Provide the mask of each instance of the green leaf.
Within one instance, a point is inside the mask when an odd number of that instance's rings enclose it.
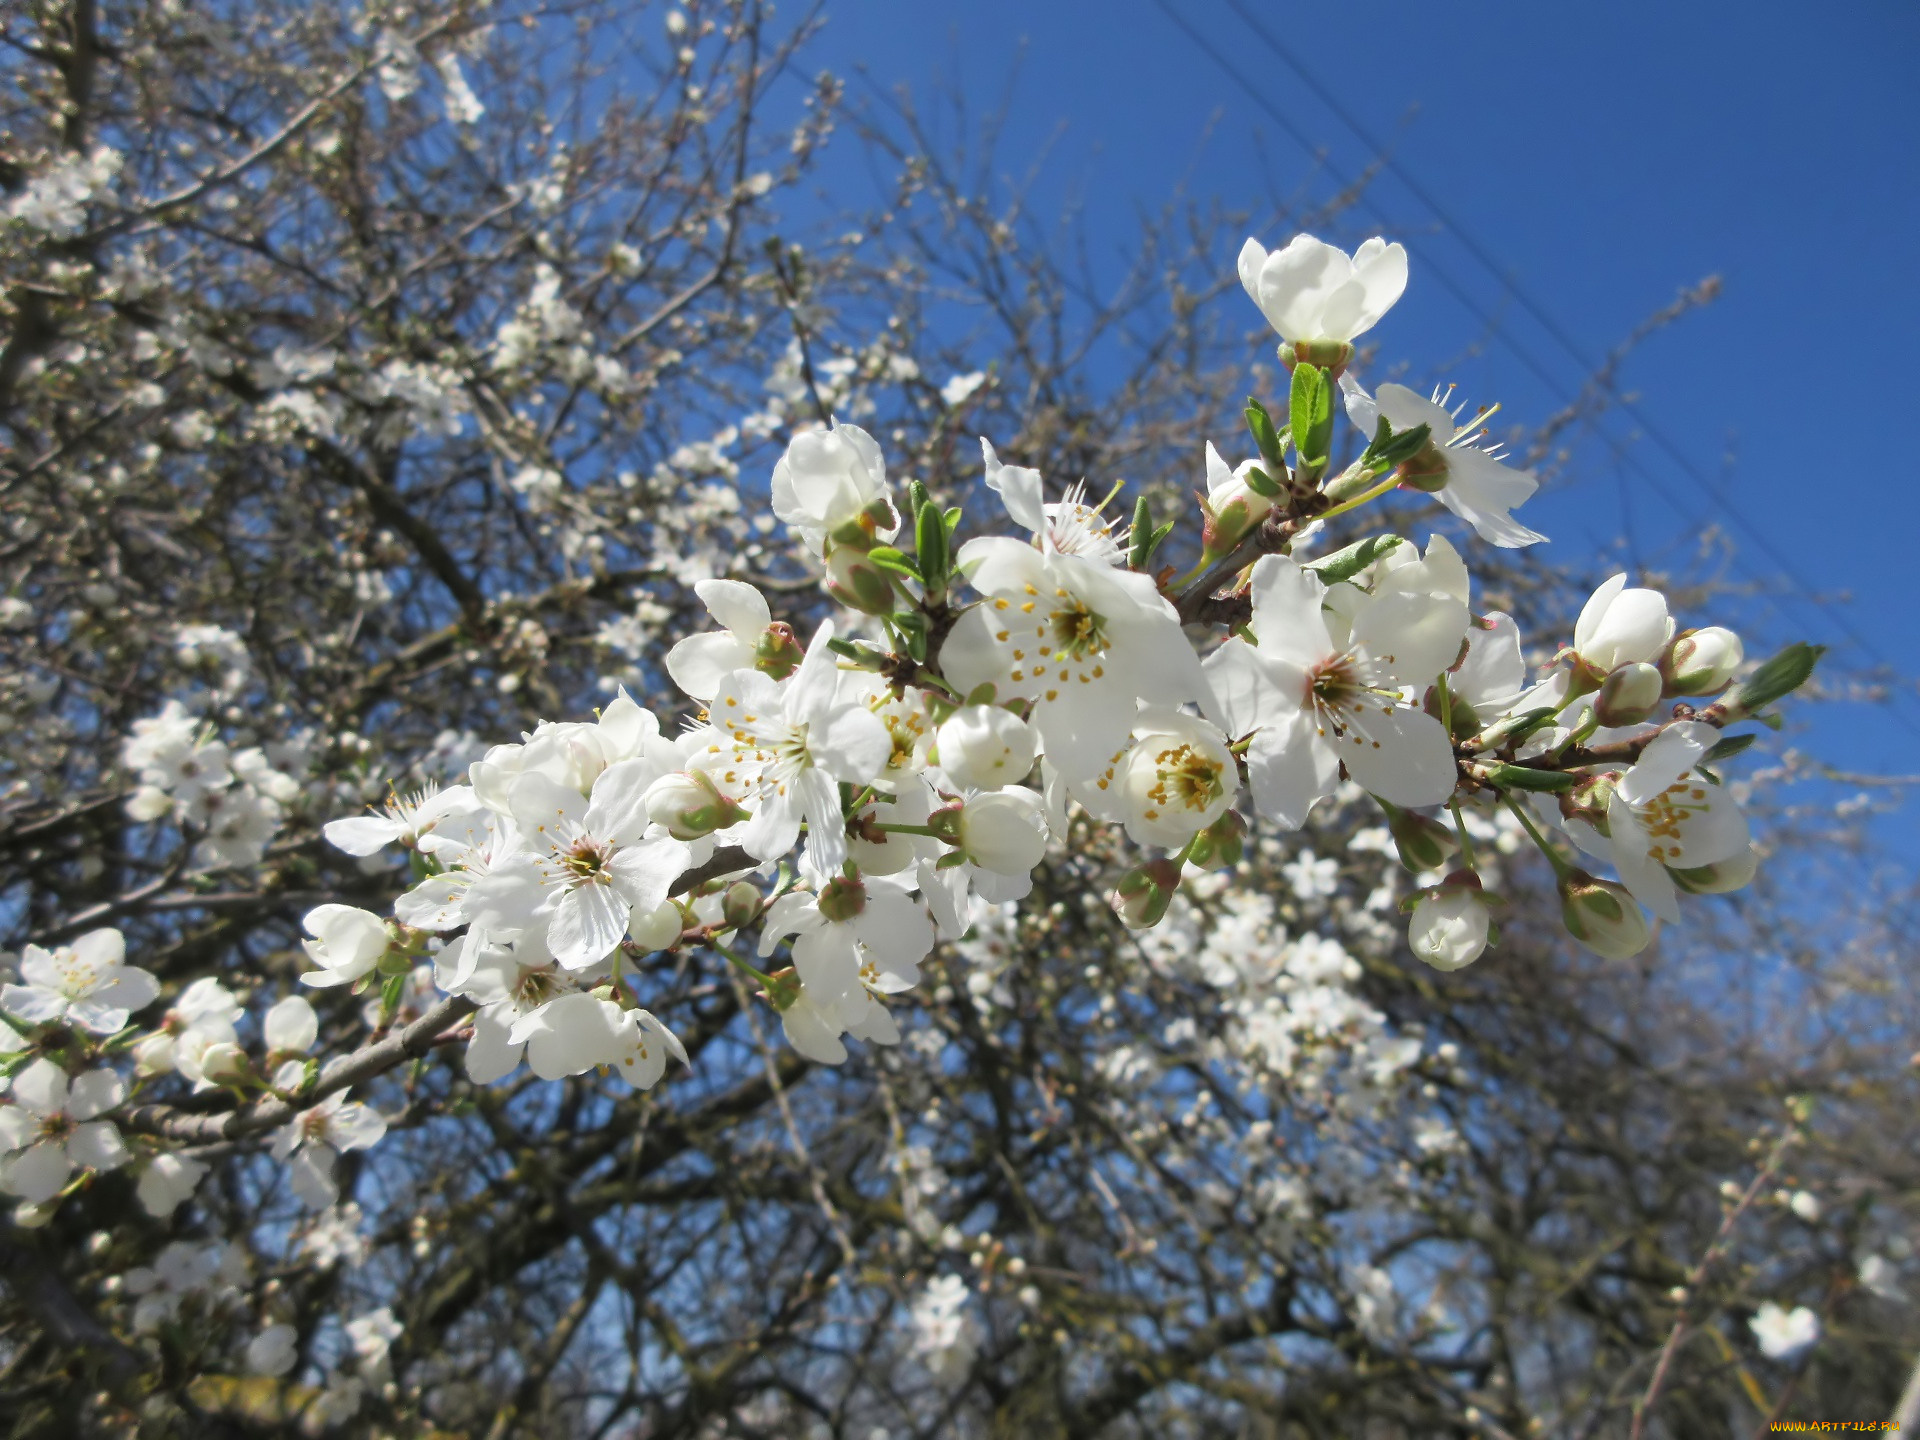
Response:
[[[1724,736],[1715,743],[1703,758],[1706,763],[1733,757],[1744,751],[1757,741],[1758,735],[1751,733]]]
[[[922,578],[920,567],[914,559],[896,548],[889,546],[878,546],[867,552],[867,558],[882,568],[912,577],[917,580]]]
[[[1381,557],[1405,542],[1402,537],[1389,533],[1366,538],[1318,560],[1304,564],[1302,568],[1314,573],[1325,583],[1330,585],[1350,579]]]
[[[1278,497],[1282,492],[1282,487],[1274,478],[1258,465],[1250,465],[1245,479],[1248,487],[1257,494],[1269,499]]]
[[[929,592],[945,591],[950,565],[946,531],[941,514],[930,502],[919,507],[916,513],[915,542],[920,573]]]
[[[908,511],[910,515],[917,517],[919,513],[931,503],[930,495],[924,483],[915,478],[908,483]]]
[[[1291,433],[1294,445],[1303,465],[1312,468],[1324,467],[1329,453],[1333,420],[1332,387],[1326,371],[1302,361],[1293,370],[1290,398]]]
[[[1245,410],[1246,420],[1258,453],[1274,473],[1285,473],[1283,437],[1276,430],[1269,414],[1256,398],[1249,397]]]
[[[1143,570],[1149,562],[1154,539],[1150,508],[1147,497],[1143,494],[1137,497],[1130,532],[1129,569]]]
[[[963,513],[961,507],[952,507],[943,512],[944,526],[949,537],[954,533],[961,519]]]
[[[1495,763],[1487,767],[1489,780],[1502,788],[1544,792],[1558,792],[1572,789],[1576,782],[1576,777],[1570,773],[1540,770],[1525,766]]]
[[[1427,444],[1431,437],[1430,427],[1425,423],[1397,433],[1392,431],[1389,423],[1382,416],[1375,436],[1363,460],[1370,469],[1389,470],[1416,456]]]
[[[1749,716],[1798,689],[1808,680],[1826,648],[1800,642],[1788,646],[1765,662],[1720,702],[1735,719]]]

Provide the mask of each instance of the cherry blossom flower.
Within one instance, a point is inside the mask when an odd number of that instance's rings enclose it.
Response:
[[[772,474],[771,507],[776,517],[800,533],[808,547],[823,554],[831,537],[851,526],[869,539],[890,540],[898,533],[900,520],[889,496],[882,452],[871,436],[857,426],[838,423],[825,430],[804,431],[794,437]]]
[[[1374,595],[1342,586],[1345,614],[1327,609],[1328,587],[1288,557],[1264,556],[1254,567],[1252,581],[1254,645],[1236,636],[1209,657],[1208,672],[1229,715],[1228,733],[1253,738],[1246,755],[1254,798],[1262,813],[1288,829],[1301,826],[1313,804],[1333,790],[1343,764],[1358,784],[1395,805],[1417,807],[1443,803],[1453,792],[1456,775],[1452,744],[1438,720],[1416,707],[1406,690],[1418,696],[1457,655],[1469,621],[1465,605],[1448,593],[1407,587],[1430,583],[1429,572],[1413,575],[1411,566],[1387,573]]]
[[[834,630],[829,621],[818,630],[799,669],[784,683],[754,671],[734,671],[715,695],[710,711],[715,729],[729,740],[737,762],[752,775],[749,795],[754,814],[740,831],[739,843],[756,859],[771,860],[794,848],[803,821],[807,826],[806,862],[815,877],[833,875],[847,856],[839,781],[863,786],[877,778],[893,749],[886,728],[856,694],[843,693],[832,653],[827,647]]]
[[[345,1091],[336,1092],[296,1116],[276,1133],[271,1152],[276,1161],[288,1162],[290,1180],[297,1197],[314,1209],[327,1208],[339,1197],[333,1174],[339,1152],[368,1148],[385,1136],[388,1121],[368,1105],[348,1101]]]
[[[989,790],[1019,783],[1031,772],[1037,753],[1037,738],[1030,726],[1013,712],[996,705],[973,705],[960,707],[940,726],[935,739],[935,758],[941,770],[954,785],[964,789]]]
[[[815,895],[800,890],[776,899],[764,918],[759,953],[768,956],[782,938],[792,934],[791,954],[802,985],[817,1006],[829,1006],[868,987],[886,994],[909,988],[918,981],[918,962],[932,950],[936,933],[923,905],[911,898],[899,881],[886,877],[867,877],[858,881],[839,877]]]
[[[780,1013],[783,1032],[795,1051],[818,1063],[837,1065],[845,1062],[848,1053],[840,1037],[849,1033],[872,1044],[898,1045],[901,1033],[889,1011],[862,988],[834,1000],[822,1002],[802,987]]]
[[[1533,496],[1540,482],[1531,471],[1516,470],[1504,465],[1498,445],[1487,443],[1482,414],[1462,426],[1456,424],[1464,404],[1449,410],[1440,391],[1428,400],[1403,385],[1383,383],[1372,397],[1343,377],[1347,413],[1370,440],[1379,417],[1385,417],[1396,434],[1425,424],[1431,430],[1428,448],[1406,465],[1422,475],[1418,488],[1438,487],[1431,492],[1450,510],[1471,525],[1483,540],[1504,548],[1516,548],[1542,542],[1547,538],[1512,519],[1510,512]]]
[[[65,1021],[96,1034],[113,1034],[127,1025],[130,1013],[149,1004],[159,996],[159,982],[146,970],[124,964],[125,939],[118,929],[105,928],[86,933],[69,945],[48,950],[29,943],[20,959],[23,984],[8,983],[0,992],[0,1005],[16,1019],[33,1025]]]
[[[1238,256],[1238,272],[1244,288],[1276,331],[1286,342],[1317,341],[1349,342],[1372,328],[1402,295],[1409,275],[1405,247],[1377,236],[1365,242],[1352,256],[1307,234],[1299,234],[1281,250],[1270,252],[1249,237]]]
[[[15,1077],[11,1089],[12,1104],[0,1108],[0,1173],[0,1189],[31,1203],[42,1203],[61,1193],[75,1168],[103,1171],[123,1166],[131,1157],[114,1124],[98,1118],[117,1107],[125,1097],[125,1084],[116,1072],[100,1067],[70,1080],[66,1072],[50,1060],[36,1059]]]
[[[731,670],[754,670],[765,652],[773,663],[772,678],[783,678],[800,656],[787,626],[776,626],[764,596],[753,585],[725,579],[707,579],[696,582],[694,589],[723,630],[685,637],[670,649],[664,661],[669,675],[682,690],[697,699],[711,700]],[[777,668],[783,660],[786,670]]]
[[[989,440],[981,439],[987,488],[1000,495],[1010,517],[1031,532],[1034,544],[1045,553],[1075,555],[1098,565],[1119,566],[1126,557],[1128,535],[1124,527],[1117,531],[1100,510],[1085,504],[1086,482],[1080,481],[1069,487],[1061,501],[1045,502],[1043,480],[1037,469],[1002,464]]]
[[[1628,587],[1625,573],[1612,577],[1597,590],[1582,609],[1576,624],[1573,648],[1580,662],[1594,673],[1602,676],[1621,665],[1656,662],[1675,631],[1664,596],[1654,590]]]
[[[986,600],[965,613],[950,632],[941,658],[946,675],[963,694],[991,683],[997,700],[1028,699],[1048,759],[1069,781],[1090,778],[1126,742],[1139,700],[1172,705],[1208,695],[1207,683],[1175,612],[1146,574],[1113,569],[1074,554],[1041,551],[1006,537],[980,537],[961,547],[958,564]]]
[[[302,973],[298,980],[303,984],[321,988],[353,983],[373,971],[390,947],[392,937],[384,920],[370,912],[350,906],[329,903],[315,908],[303,918],[303,926],[312,938],[303,942],[304,949],[319,969]]]
[[[1749,1322],[1749,1326],[1763,1354],[1769,1359],[1784,1360],[1814,1344],[1821,1334],[1820,1321],[1813,1311],[1802,1305],[1789,1311],[1772,1301],[1763,1303]]]
[[[1716,728],[1696,721],[1670,725],[1642,750],[1639,760],[1619,781],[1607,806],[1607,856],[1634,897],[1660,918],[1677,924],[1680,918],[1676,888],[1668,869],[1699,869],[1746,854],[1751,840],[1748,822],[1726,787],[1708,780],[1694,769],[1719,737]],[[1585,849],[1591,846],[1590,829],[1573,820],[1568,827]]]

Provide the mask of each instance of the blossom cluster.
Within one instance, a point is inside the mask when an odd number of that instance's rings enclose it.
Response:
[[[813,561],[838,612],[802,636],[752,583],[712,575],[694,586],[716,628],[683,637],[655,659],[688,699],[679,724],[619,691],[592,720],[549,722],[471,762],[461,782],[394,797],[381,813],[333,820],[325,838],[366,865],[397,846],[412,876],[389,915],[329,902],[305,915],[306,986],[369,992],[368,1021],[382,1035],[406,1012],[465,1032],[467,1076],[491,1084],[525,1066],[544,1080],[605,1068],[644,1090],[690,1056],[648,1004],[652,975],[705,955],[759,988],[795,1050],[821,1064],[846,1060],[846,1036],[885,1046],[902,1038],[894,1011],[939,941],[962,942],[1032,890],[1035,871],[1112,826],[1146,854],[1114,879],[1109,902],[1125,926],[1152,930],[1237,866],[1257,827],[1284,834],[1352,791],[1378,805],[1381,836],[1413,874],[1409,949],[1442,971],[1473,963],[1498,938],[1495,845],[1534,844],[1554,869],[1568,933],[1603,956],[1633,955],[1688,894],[1738,889],[1756,868],[1750,830],[1718,768],[1747,738],[1722,734],[1804,683],[1818,652],[1798,645],[1753,668],[1730,630],[1680,627],[1663,596],[1617,575],[1596,590],[1563,643],[1530,653],[1512,617],[1480,608],[1460,549],[1438,532],[1421,545],[1388,530],[1315,557],[1329,523],[1397,493],[1436,498],[1486,543],[1512,548],[1543,538],[1512,518],[1537,482],[1504,462],[1479,416],[1389,383],[1369,392],[1352,372],[1355,339],[1381,321],[1406,285],[1406,252],[1376,239],[1351,255],[1304,235],[1273,254],[1250,241],[1239,259],[1244,286],[1277,332],[1291,386],[1283,408],[1248,402],[1248,457],[1233,465],[1208,444],[1194,565],[1184,574],[1156,559],[1173,529],[1142,496],[1124,526],[1080,484],[1058,489],[981,441],[983,476],[1012,533],[962,536],[963,511],[892,477],[877,439],[849,422],[796,432],[769,478],[769,510]],[[165,1073],[286,1107],[271,1144],[299,1197],[318,1210],[337,1201],[336,1157],[377,1143],[390,1121],[328,1076],[316,1011],[298,994],[278,1001],[248,1042],[240,999],[214,979],[195,981],[144,1034],[126,1027],[161,991],[105,929],[53,950],[32,949],[1,998],[12,1096],[0,1110],[0,1184],[41,1216],[85,1176],[140,1160],[139,1197],[154,1214],[171,1213],[205,1172],[149,1122],[132,1148],[112,1118],[139,1086]],[[125,750],[137,819],[172,818],[203,831],[202,864],[257,862],[300,787],[262,748],[230,749],[179,700],[137,726]],[[1357,1036],[1354,1064],[1384,1086],[1420,1054],[1352,993],[1345,952],[1305,937],[1259,947],[1275,961],[1239,1004],[1236,1047],[1283,1075],[1326,1034]],[[244,685],[244,653],[209,626],[180,634],[179,660],[212,676],[206,707]],[[504,348],[563,342],[571,331],[551,296],[502,331]],[[944,1290],[918,1317],[932,1350],[964,1353],[966,1335]],[[1305,856],[1294,885],[1306,897],[1321,881]],[[1244,905],[1235,922],[1263,934],[1271,919]],[[1420,1146],[1439,1154],[1452,1142],[1440,1126]]]

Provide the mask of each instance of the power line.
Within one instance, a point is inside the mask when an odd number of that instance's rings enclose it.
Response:
[[[1504,271],[1495,258],[1339,103],[1338,99],[1237,0],[1227,2],[1262,42],[1312,90],[1321,103],[1366,144],[1495,279],[1499,281],[1551,338],[1591,375],[1597,368],[1547,310]],[[1803,598],[1871,660],[1897,674],[1897,667],[1844,616],[1823,599],[1776,546],[1725,500],[1678,445],[1629,398],[1613,391],[1613,399],[1712,503],[1733,522],[1797,589]],[[1164,0],[1156,0],[1157,7],[1309,155],[1325,155],[1234,63]],[[1481,305],[1430,258],[1427,263],[1446,291],[1488,326],[1535,377],[1570,406],[1577,401],[1532,352],[1494,322]],[[1636,456],[1593,420],[1591,430],[1613,451],[1617,462],[1629,466],[1658,493],[1661,489]],[[1363,190],[1359,202],[1384,224],[1391,220]],[[1697,527],[1703,521],[1674,503],[1676,513]],[[1920,731],[1891,709],[1892,718],[1915,734]],[[1328,171],[1341,179],[1331,163]]]

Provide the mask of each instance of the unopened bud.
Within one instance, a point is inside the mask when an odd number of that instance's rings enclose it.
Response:
[[[227,1041],[218,1041],[206,1048],[201,1057],[200,1070],[203,1078],[213,1081],[239,1080],[246,1072],[247,1064],[246,1056],[237,1044]]]
[[[804,651],[798,644],[792,628],[784,622],[773,622],[764,631],[755,647],[754,668],[776,680],[784,680],[798,667],[804,657]]]
[[[1618,772],[1606,772],[1579,779],[1571,789],[1560,796],[1559,807],[1562,818],[1569,820],[1581,820],[1592,826],[1603,836],[1610,835],[1608,815],[1613,795],[1621,778]]]
[[[628,936],[642,951],[650,953],[668,949],[677,943],[683,931],[686,917],[678,904],[668,899],[651,910],[635,907],[629,916]]]
[[[1457,838],[1450,828],[1430,817],[1381,802],[1388,816],[1389,829],[1402,864],[1415,874],[1443,869],[1458,848]]]
[[[1110,904],[1124,924],[1133,929],[1151,928],[1164,918],[1180,882],[1180,867],[1165,858],[1157,858],[1135,866],[1122,876],[1109,898]]]
[[[1642,952],[1651,940],[1645,918],[1633,896],[1620,884],[1599,880],[1583,871],[1572,870],[1559,880],[1564,926],[1583,946],[1608,959],[1625,959]]]
[[[1758,854],[1750,844],[1745,850],[1732,857],[1709,865],[1685,868],[1669,868],[1669,874],[1681,889],[1694,894],[1723,894],[1740,890],[1750,883],[1757,872]]]
[[[1245,839],[1248,832],[1246,822],[1230,808],[1196,836],[1186,853],[1188,862],[1201,868],[1230,867],[1238,864],[1244,855]]]
[[[665,826],[674,838],[682,840],[698,839],[734,825],[747,817],[747,812],[736,802],[722,793],[708,775],[700,770],[685,772],[672,772],[657,779],[645,792],[644,801],[650,821]]]
[[[1230,553],[1272,509],[1272,500],[1257,493],[1242,480],[1206,504],[1202,536],[1202,561],[1209,564]]]
[[[1743,645],[1736,633],[1722,627],[1706,627],[1701,629],[1684,631],[1675,638],[1660,661],[1666,694],[1675,697],[1697,697],[1716,694],[1729,683],[1744,659]]]
[[[1664,684],[1661,672],[1652,664],[1637,662],[1620,666],[1608,675],[1594,701],[1595,713],[1601,724],[1610,727],[1637,725],[1649,719],[1660,700]]]
[[[890,614],[894,608],[894,592],[891,574],[868,557],[865,551],[848,546],[834,548],[827,560],[826,589],[833,598],[850,608],[870,614]]]
[[[146,1076],[168,1073],[174,1068],[175,1037],[165,1033],[155,1033],[145,1037],[134,1045],[131,1052],[135,1063],[136,1073]]]
[[[752,924],[758,917],[762,904],[762,898],[757,888],[749,882],[742,880],[732,884],[724,894],[722,913],[726,924],[736,929],[744,928]]]
[[[838,876],[820,890],[817,903],[821,914],[830,921],[841,923],[852,920],[864,911],[866,904],[866,894],[863,883],[859,879],[846,876]]]
[[[1491,911],[1477,876],[1467,873],[1449,877],[1447,883],[1423,894],[1414,907],[1409,924],[1409,944],[1414,954],[1426,964],[1443,971],[1454,971],[1474,962],[1484,953],[1491,936]]]

